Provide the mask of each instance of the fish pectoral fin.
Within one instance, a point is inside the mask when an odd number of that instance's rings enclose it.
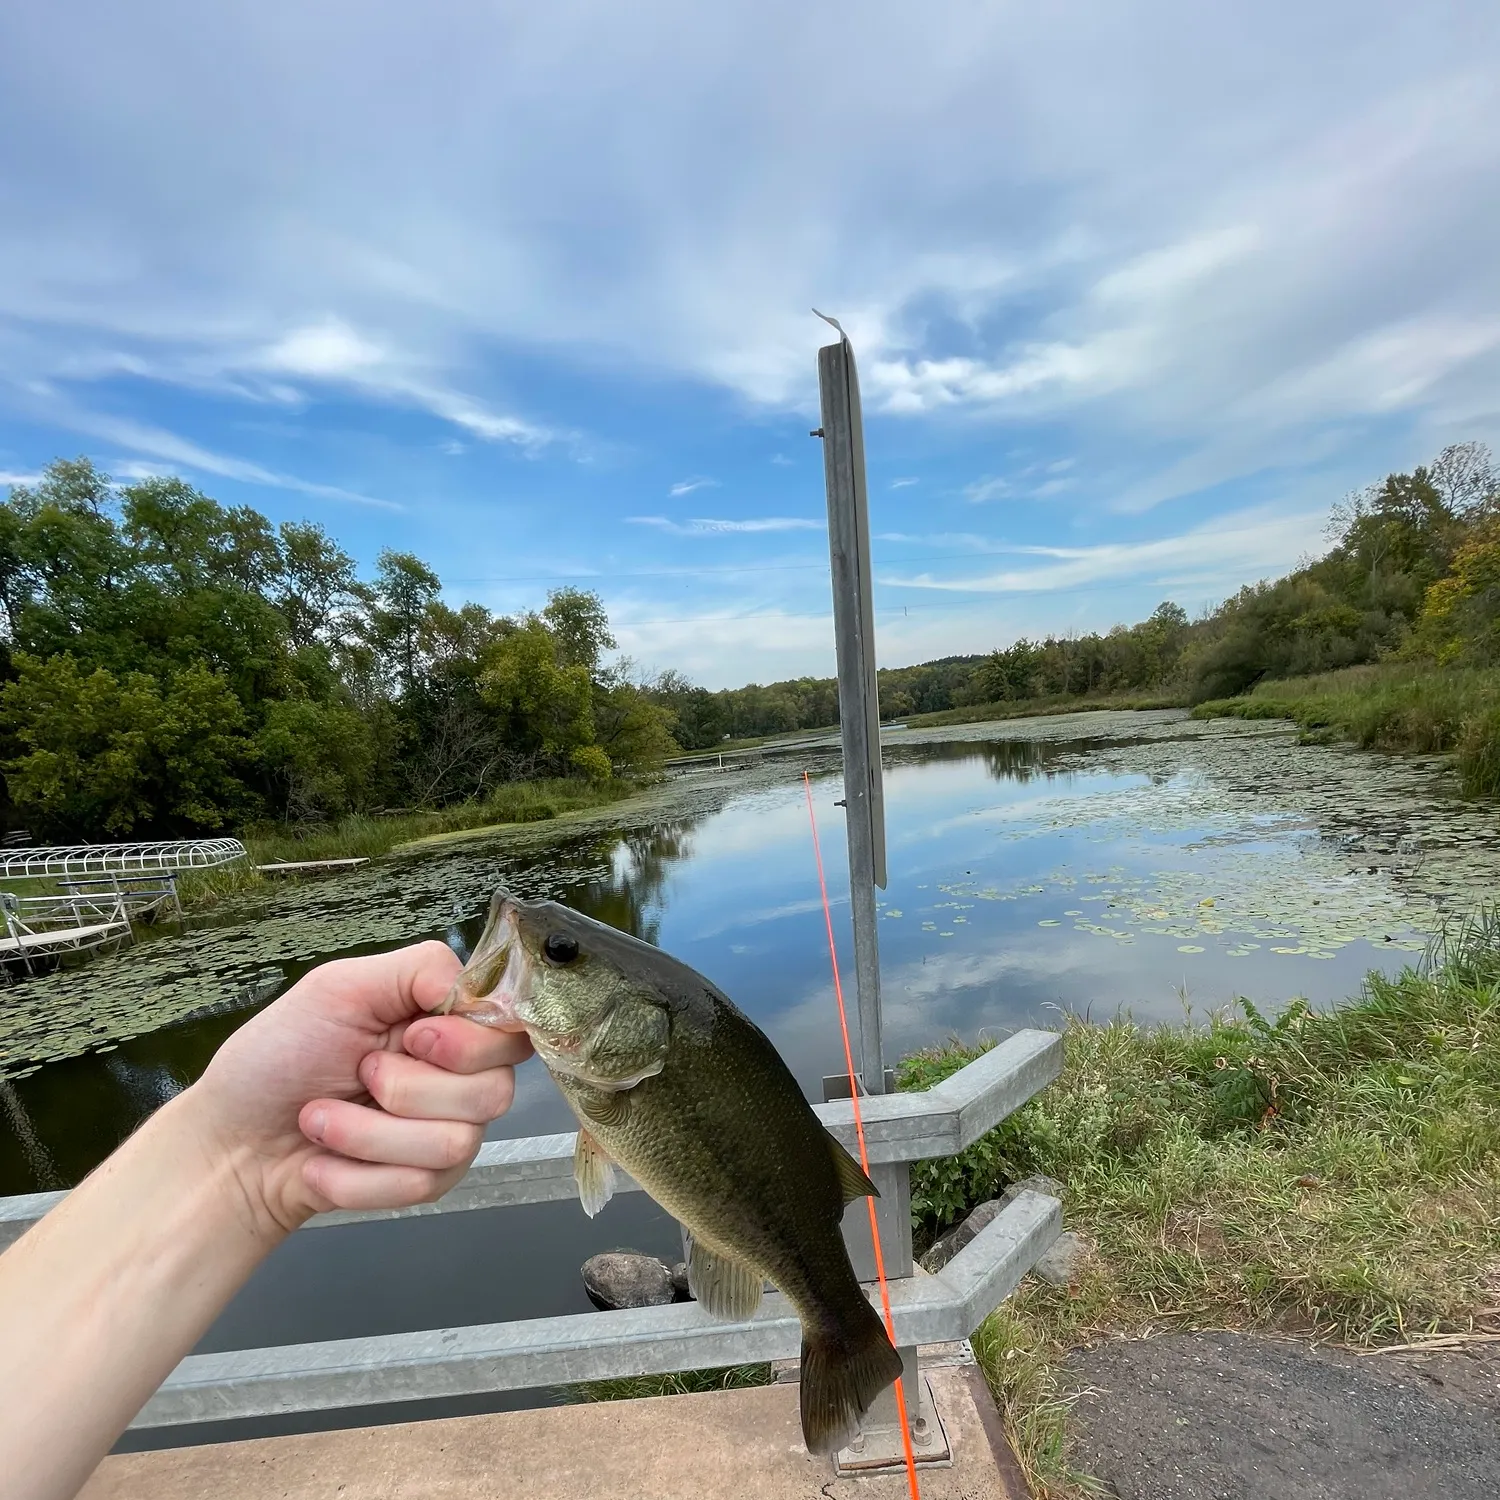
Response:
[[[586,1214],[591,1217],[596,1216],[610,1199],[614,1190],[614,1176],[612,1163],[593,1136],[586,1130],[581,1129],[577,1135],[574,1156],[574,1173],[582,1206]]]
[[[752,1316],[762,1299],[763,1277],[744,1263],[721,1255],[703,1245],[689,1234],[687,1238],[688,1283],[691,1294],[712,1318],[729,1321],[742,1320]]]
[[[579,1088],[573,1096],[581,1112],[592,1122],[606,1129],[622,1127],[626,1122],[631,1108],[629,1090],[613,1091]]]
[[[838,1178],[844,1204],[863,1197],[880,1197],[879,1191],[861,1167],[835,1137],[830,1133],[828,1138]]]

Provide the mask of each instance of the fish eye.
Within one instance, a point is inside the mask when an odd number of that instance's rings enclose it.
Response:
[[[559,965],[571,964],[579,955],[579,945],[576,939],[566,933],[554,932],[548,934],[543,944],[543,955],[549,962]]]

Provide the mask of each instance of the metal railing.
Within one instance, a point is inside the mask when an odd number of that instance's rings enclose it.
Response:
[[[0,880],[34,876],[77,876],[115,872],[132,873],[178,871],[216,867],[246,858],[245,845],[235,838],[204,839],[65,846],[40,846],[0,850]]]
[[[736,1322],[711,1321],[695,1303],[575,1315],[190,1356],[182,1361],[131,1425],[151,1428],[565,1384],[794,1357],[801,1346],[798,1318],[780,1294],[769,1294],[751,1318]],[[897,1344],[905,1357],[918,1344],[964,1339],[1003,1301],[1061,1231],[1061,1206],[1055,1199],[1023,1192],[937,1275],[912,1274],[908,1199],[886,1186],[906,1181],[906,1163],[963,1151],[1059,1074],[1064,1043],[1056,1033],[1021,1031],[926,1092],[875,1096],[861,1101],[866,1140],[873,1171],[886,1194],[880,1203],[887,1263],[904,1271],[889,1283]],[[574,1134],[486,1143],[467,1176],[440,1202],[403,1210],[330,1213],[311,1220],[307,1228],[553,1201],[577,1196],[572,1173]],[[16,1238],[66,1195],[47,1193],[0,1199],[0,1248]],[[820,1119],[847,1147],[855,1146],[852,1103],[843,1099],[816,1107]],[[640,1190],[618,1172],[616,1191]],[[864,1215],[849,1214],[845,1233]]]
[[[133,940],[125,896],[116,891],[92,895],[73,893],[57,896],[17,896],[9,892],[0,892],[0,916],[5,934],[0,939],[0,967],[19,963],[30,974],[38,963],[49,965],[65,954],[84,952]]]

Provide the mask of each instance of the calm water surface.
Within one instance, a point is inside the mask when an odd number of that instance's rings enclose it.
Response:
[[[1352,752],[1296,748],[1285,733],[1207,731],[1163,715],[1056,721],[892,739],[885,752],[890,881],[880,898],[887,1060],[943,1039],[1058,1024],[1062,1010],[1176,1019],[1248,997],[1274,1006],[1299,993],[1322,1005],[1354,992],[1368,969],[1409,963],[1441,919],[1494,879],[1492,827],[1448,795],[1438,771],[1406,763],[1396,786],[1385,763]],[[602,825],[459,843],[397,861],[222,924],[201,949],[181,938],[210,1000],[229,965],[210,944],[231,944],[241,971],[264,949],[287,985],[316,960],[435,935],[466,952],[494,884],[556,897],[666,948],[714,980],[768,1032],[811,1097],[842,1062],[801,770],[809,768],[846,974],[852,956],[838,765],[827,752],[805,751],[736,777],[710,777]],[[204,1340],[202,1350],[267,1345],[588,1310],[576,1267],[591,1252],[626,1246],[677,1257],[677,1226],[641,1194],[619,1196],[592,1222],[573,1202],[298,1234],[271,1258]],[[72,1184],[144,1116],[199,1073],[219,1042],[252,1011],[243,1004],[26,1072],[13,1037],[0,1092],[0,1194]],[[521,1069],[515,1107],[492,1136],[568,1131],[574,1121],[539,1065]],[[127,982],[130,953],[71,976],[72,986]],[[345,931],[352,939],[311,953],[274,934]],[[425,1406],[434,1415],[522,1402],[481,1398]],[[252,1426],[258,1433],[337,1424],[326,1415]],[[396,1408],[352,1413],[353,1422],[414,1414]],[[239,1434],[226,1425],[191,1440]],[[194,982],[191,964],[171,982]]]

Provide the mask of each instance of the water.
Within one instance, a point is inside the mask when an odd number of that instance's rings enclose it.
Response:
[[[1286,732],[1250,724],[1197,725],[1163,714],[1084,716],[891,737],[885,752],[890,885],[879,897],[887,1060],[936,1041],[1058,1023],[1062,1011],[1180,1020],[1247,996],[1273,1008],[1298,993],[1321,1005],[1355,992],[1365,971],[1411,962],[1448,913],[1465,909],[1497,883],[1493,811],[1457,801],[1436,762],[1387,761],[1342,748],[1297,746]],[[809,768],[846,975],[852,958],[838,765],[827,750],[805,749],[738,774],[699,776],[580,822],[443,845],[220,917],[200,930],[0,993],[0,1194],[73,1184],[151,1110],[198,1075],[220,1041],[268,996],[320,960],[435,935],[463,951],[477,938],[492,887],[555,897],[670,950],[714,980],[769,1033],[811,1098],[842,1059],[801,771]],[[201,1344],[208,1351],[588,1310],[576,1268],[589,1253],[627,1246],[676,1258],[677,1226],[641,1194],[619,1196],[592,1222],[573,1202],[297,1234],[262,1268]],[[569,1130],[574,1122],[544,1072],[533,1062],[520,1071],[515,1105],[494,1137]],[[500,1397],[430,1405],[447,1413],[517,1404]],[[322,1415],[252,1426],[257,1433],[330,1425]],[[395,1409],[351,1414],[354,1422],[413,1414]]]

